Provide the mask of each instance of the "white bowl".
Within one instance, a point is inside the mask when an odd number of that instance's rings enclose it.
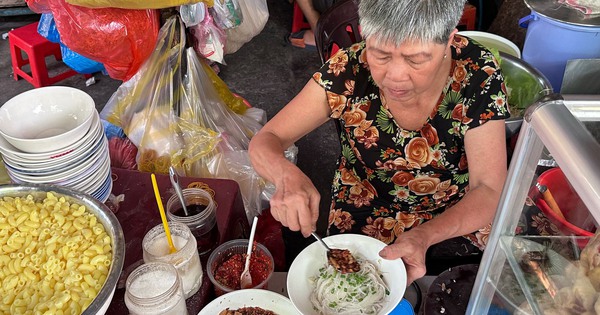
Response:
[[[521,52],[519,48],[511,41],[505,38],[495,34],[486,32],[478,31],[462,31],[457,33],[475,40],[488,49],[493,48],[499,51],[510,54],[518,58],[521,58]]]
[[[83,137],[87,132],[92,122],[93,113],[96,112],[94,100],[86,93],[75,88],[59,86],[52,86],[33,89],[20,94],[7,101],[0,109],[0,134],[17,149],[27,152],[36,153],[52,151],[67,146]]]
[[[322,238],[331,248],[347,249],[355,255],[360,256],[374,264],[382,274],[383,278],[391,293],[384,298],[384,305],[379,314],[389,314],[402,300],[406,287],[407,278],[405,266],[402,260],[387,260],[380,257],[378,253],[386,244],[372,237],[356,234],[341,234]],[[327,265],[326,251],[322,244],[317,241],[306,247],[293,261],[288,271],[287,284],[288,296],[298,311],[305,315],[317,314],[310,300],[310,295],[315,289],[311,278],[318,276],[319,269]]]
[[[5,137],[0,136],[0,152],[5,156],[9,156],[20,163],[37,164],[46,164],[53,165],[62,161],[72,158],[74,154],[80,151],[85,150],[93,143],[103,136],[103,129],[98,114],[94,112],[90,128],[84,136],[67,146],[51,151],[45,152],[33,153],[25,152],[15,147],[4,138]]]
[[[203,308],[197,315],[211,315],[218,314],[223,310],[227,308],[233,310],[245,307],[259,307],[276,313],[277,314],[294,315],[298,313],[289,299],[277,293],[262,289],[246,289],[233,291],[216,298]]]

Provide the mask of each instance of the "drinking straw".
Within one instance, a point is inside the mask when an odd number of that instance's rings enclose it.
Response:
[[[164,209],[159,191],[158,186],[154,172],[153,174],[152,172],[151,176],[154,192],[159,210],[160,212],[161,219],[165,230],[168,243],[170,249],[170,253],[175,253],[177,250],[174,245],[172,239],[172,238],[166,217]]]

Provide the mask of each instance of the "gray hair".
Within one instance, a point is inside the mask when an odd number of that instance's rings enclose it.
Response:
[[[444,45],[448,41],[451,33],[457,25],[461,17],[466,0],[359,0],[359,10],[361,32],[364,38],[373,37],[379,42],[394,44],[398,46],[407,39],[416,40],[426,42],[433,41]]]

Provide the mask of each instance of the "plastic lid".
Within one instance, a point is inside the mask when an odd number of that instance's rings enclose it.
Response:
[[[557,21],[579,26],[590,27],[600,27],[600,15],[586,15],[580,11],[568,5],[559,3],[557,0],[524,0],[525,4],[533,11],[538,14]]]

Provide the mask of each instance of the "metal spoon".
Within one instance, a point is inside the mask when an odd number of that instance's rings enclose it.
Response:
[[[360,271],[360,265],[352,255],[348,249],[333,249],[328,246],[321,238],[321,237],[314,232],[310,234],[317,239],[327,250],[327,254],[326,254],[329,264],[339,271],[343,274],[349,273],[356,272]]]
[[[179,179],[177,174],[173,166],[172,165],[169,169],[170,180],[174,189],[176,193],[179,198],[181,204],[185,215],[186,217],[189,216],[182,190],[179,184]]]

